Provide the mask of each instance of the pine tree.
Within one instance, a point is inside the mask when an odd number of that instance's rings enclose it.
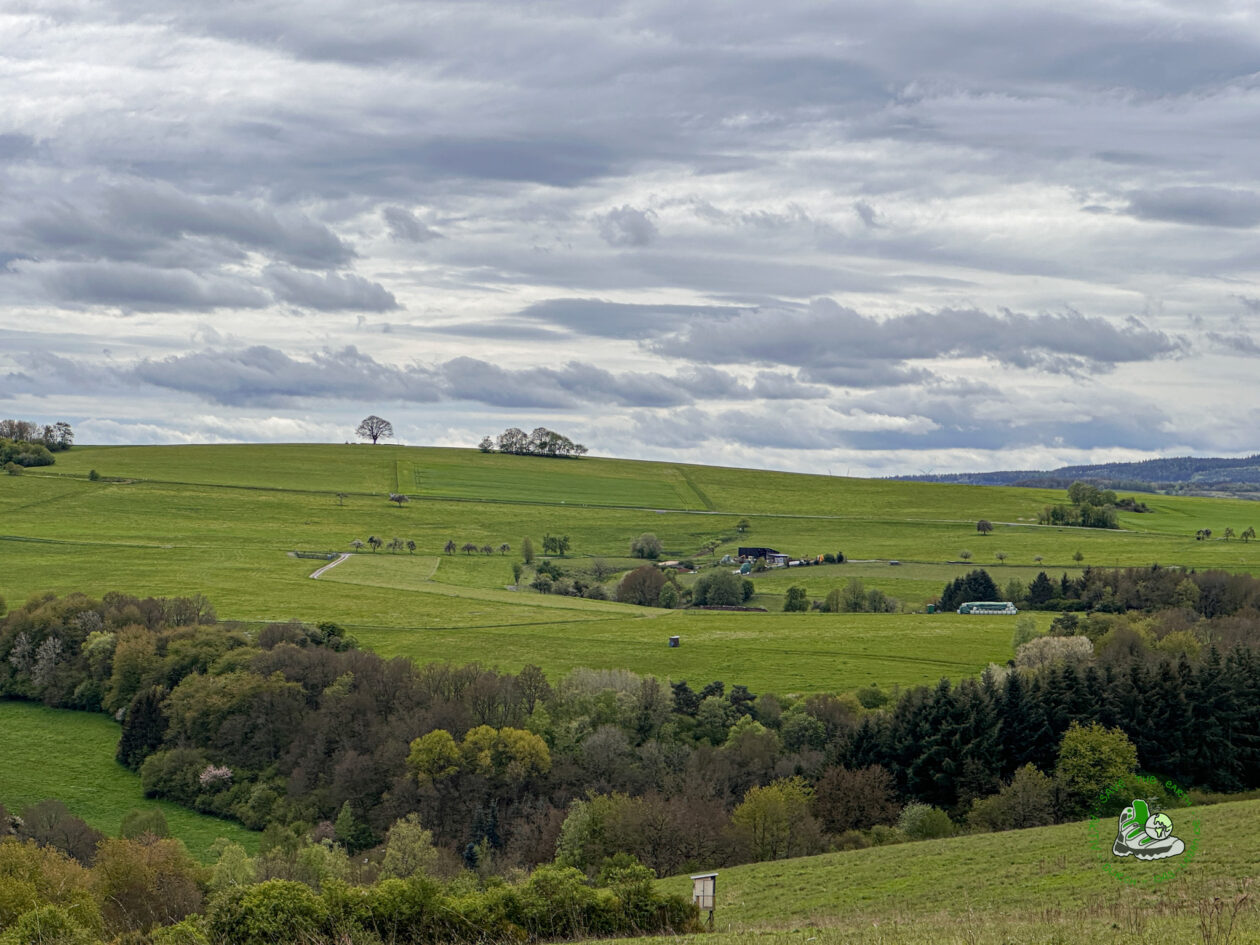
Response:
[[[163,707],[166,690],[161,687],[154,687],[140,691],[133,697],[123,721],[122,730],[115,758],[128,768],[137,769],[146,758],[162,746],[169,723]]]

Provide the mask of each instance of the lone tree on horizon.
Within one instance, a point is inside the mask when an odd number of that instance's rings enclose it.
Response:
[[[392,438],[394,433],[391,423],[375,415],[370,415],[360,422],[355,431],[357,436],[370,439],[375,446],[381,437]]]

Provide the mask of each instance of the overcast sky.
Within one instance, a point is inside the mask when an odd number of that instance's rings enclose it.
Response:
[[[593,2],[497,2],[9,0],[0,18],[0,416],[73,423],[80,442],[345,441],[368,412],[390,418],[402,443],[468,446],[509,426],[550,426],[606,455],[867,475],[1021,468],[1188,453],[1257,452],[1260,288],[1260,16],[1254,3],[1105,1],[1041,3]]]

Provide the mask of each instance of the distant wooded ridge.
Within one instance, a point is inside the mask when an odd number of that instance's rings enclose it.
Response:
[[[1000,485],[1045,488],[1068,488],[1073,482],[1082,481],[1131,491],[1166,492],[1227,491],[1245,493],[1260,493],[1260,453],[1243,457],[1172,457],[1133,462],[1067,466],[1049,470],[1005,470],[973,473],[927,474],[888,477],[894,480],[985,485]]]

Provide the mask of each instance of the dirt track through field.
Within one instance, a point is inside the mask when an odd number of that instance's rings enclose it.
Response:
[[[312,579],[317,579],[327,571],[345,561],[350,557],[350,553],[341,553],[337,559],[318,569],[308,576]]]

